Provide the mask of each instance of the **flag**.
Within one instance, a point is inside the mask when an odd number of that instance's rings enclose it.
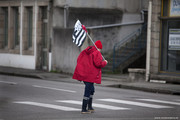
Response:
[[[86,38],[87,32],[86,34],[87,31],[84,25],[83,26],[79,20],[77,20],[76,24],[75,22],[74,31],[72,35],[73,40],[73,44],[74,43],[79,47],[81,47],[83,43]]]

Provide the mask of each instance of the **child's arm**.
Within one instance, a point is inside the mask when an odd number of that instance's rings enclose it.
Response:
[[[102,59],[101,53],[98,51],[94,54],[93,59],[94,65],[97,67],[103,68],[104,67],[107,65],[107,61]]]

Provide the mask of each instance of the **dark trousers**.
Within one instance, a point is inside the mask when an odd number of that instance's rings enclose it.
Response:
[[[95,83],[85,82],[84,81],[85,86],[84,95],[84,99],[87,100],[88,100],[88,99],[93,97],[95,91],[94,84]]]

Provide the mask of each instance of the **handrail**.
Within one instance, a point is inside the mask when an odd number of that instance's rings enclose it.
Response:
[[[134,37],[140,42],[143,30],[142,32],[142,30],[146,29],[147,24],[145,24],[139,28],[124,38],[120,41],[115,44],[113,48],[113,71],[114,71],[116,67],[120,64],[120,60],[119,62],[118,60],[119,64],[116,64],[116,60],[117,62],[116,57],[116,51],[127,43],[131,42],[134,38]],[[130,58],[130,56],[131,56],[137,52],[135,51],[132,52],[134,53],[129,54],[129,56],[125,58],[125,60],[124,61]],[[141,43],[138,43],[138,49],[141,49],[142,47]],[[115,49],[118,48],[117,50]]]
[[[142,24],[145,22],[143,21],[138,21],[134,22],[130,22],[124,23],[110,24],[105,25],[93,26],[85,27],[88,29],[97,29],[104,28],[115,27],[122,26],[131,25]]]
[[[119,44],[121,46],[123,44],[129,41],[128,40],[128,39],[134,36],[135,35],[137,35],[135,34],[141,30],[141,28],[137,28],[139,29],[133,32],[129,35],[124,38],[120,41],[116,43],[115,43],[114,47],[118,46]]]

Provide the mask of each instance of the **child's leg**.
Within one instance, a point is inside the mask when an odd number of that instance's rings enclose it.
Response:
[[[87,111],[87,106],[89,102],[91,92],[92,86],[93,88],[93,83],[85,82],[84,81],[85,87],[84,94],[82,106],[82,112],[80,113],[89,113],[91,112]]]

